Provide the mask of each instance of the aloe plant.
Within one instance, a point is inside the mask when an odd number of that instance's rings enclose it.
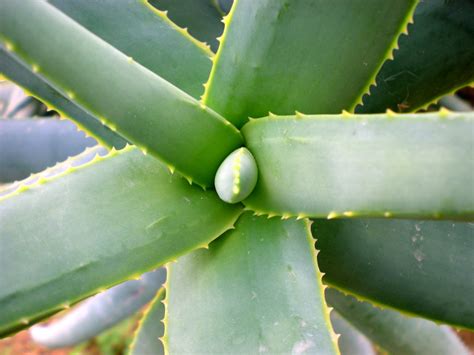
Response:
[[[166,283],[147,310],[130,349],[132,353],[339,353],[338,337],[329,318],[333,306],[344,319],[335,326],[342,334],[341,351],[370,352],[368,341],[392,353],[468,353],[450,329],[438,326],[431,321],[474,330],[473,233],[474,205],[474,114],[470,111],[456,113],[445,109],[427,113],[418,111],[474,81],[474,5],[472,1],[360,0],[236,0],[226,16],[227,2],[153,0],[154,7],[145,0],[0,0],[0,69],[3,76],[15,82],[50,108],[71,120],[101,144],[6,189],[0,199],[0,335],[8,336],[88,297],[161,266],[167,266]],[[211,47],[200,41],[217,39]],[[366,301],[360,308],[352,297]],[[350,340],[362,333],[362,341]]]

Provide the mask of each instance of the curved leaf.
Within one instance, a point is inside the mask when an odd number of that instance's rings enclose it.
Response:
[[[255,157],[259,171],[257,186],[245,203],[247,207],[255,211],[286,216],[293,215],[334,218],[343,217],[366,216],[448,218],[472,218],[474,214],[474,189],[468,188],[474,185],[474,113],[457,114],[444,111],[438,113],[402,115],[332,115],[272,117],[251,121],[242,130],[249,149]]]
[[[161,288],[154,300],[141,319],[139,327],[136,332],[132,343],[129,350],[129,355],[143,355],[147,354],[164,355],[164,349],[162,341],[160,340],[164,334],[164,326],[163,321],[165,313],[165,307],[163,303],[165,296],[165,289]]]
[[[195,98],[199,97],[203,92],[203,83],[207,80],[212,64],[211,60],[213,53],[205,46],[184,32],[167,18],[165,14],[157,11],[144,0],[47,0],[53,5],[78,23],[142,65]]]
[[[90,339],[132,315],[154,298],[157,292],[162,286],[166,279],[166,270],[162,268],[141,275],[140,280],[133,280],[127,281],[93,297],[80,304],[61,318],[48,325],[35,325],[30,330],[30,335],[35,342],[48,348],[57,348],[73,346]]]
[[[409,36],[401,36],[399,43],[400,49],[395,52],[394,60],[385,63],[377,76],[376,87],[371,87],[370,94],[364,97],[363,104],[356,109],[358,113],[383,112],[388,108],[397,111],[414,111],[427,105],[444,95],[473,82],[474,78],[474,25],[474,2],[470,0],[458,0],[454,1],[438,0],[420,1],[414,16],[414,24],[408,27]]]
[[[171,175],[165,166],[155,159],[142,155],[138,149],[129,147],[119,152],[113,152],[105,158],[97,157],[85,165],[74,167],[74,159],[63,164],[70,167],[58,175],[48,178],[48,172],[36,177],[37,182],[22,186],[15,192],[0,198],[0,308],[0,335],[6,335],[84,298],[125,280],[137,277],[141,274],[209,242],[221,234],[232,225],[241,211],[239,207],[226,204],[220,200],[214,192],[203,192],[199,187],[191,186],[181,177]]]
[[[324,282],[364,299],[411,314],[464,328],[474,329],[474,283],[471,278],[474,273],[474,223],[456,223],[449,221],[422,221],[366,219],[348,220],[316,220],[313,226],[313,233],[317,239],[317,247],[320,251],[318,259],[321,270],[326,273]]]
[[[117,134],[112,131],[101,123],[92,115],[71,101],[66,95],[59,92],[49,84],[45,80],[34,73],[31,67],[27,67],[17,58],[0,45],[0,72],[10,80],[21,86],[31,95],[37,98],[47,105],[49,109],[53,108],[57,111],[64,117],[71,118],[78,126],[96,139],[101,144],[107,147],[123,148],[126,145],[127,141]]]
[[[185,176],[203,186],[211,186],[215,172],[223,159],[242,144],[242,139],[238,131],[226,120],[185,93],[95,36],[45,1],[25,0],[21,4],[7,0],[0,0],[0,9],[4,19],[0,24],[0,37],[8,49],[30,64],[33,70],[39,73],[72,99],[142,149],[172,165]],[[46,39],[48,46],[40,39]]]
[[[350,296],[346,296],[334,289],[329,289],[325,292],[329,303],[354,326],[362,332],[381,348],[390,354],[411,355],[469,355],[469,351],[453,331],[448,326],[439,326],[432,322],[424,319],[405,316],[396,311],[384,309],[378,309],[366,302],[361,302]]]
[[[309,353],[332,354],[337,352],[328,312],[324,299],[319,271],[315,262],[314,243],[306,221],[270,219],[259,217],[246,213],[238,221],[235,228],[209,245],[209,249],[199,250],[178,260],[177,264],[169,265],[168,270],[164,346],[168,353],[223,353],[230,354],[277,353]]]
[[[340,335],[339,338],[338,344],[342,355],[376,355],[375,351],[372,345],[368,339],[354,327],[336,312],[332,310],[331,315],[331,321],[333,325],[335,333]]]
[[[222,16],[216,4],[216,0],[150,0],[151,4],[162,11],[166,11],[171,20],[181,27],[188,29],[190,34],[196,38],[209,44],[214,53],[217,49],[219,44],[216,38],[221,35],[224,27],[222,21]]]
[[[229,15],[225,19],[226,26],[205,93],[202,101],[240,128],[250,117],[264,117],[271,111],[280,114],[293,114],[295,110],[307,113],[340,113],[342,109],[353,110],[368,88],[385,59],[390,55],[400,32],[405,29],[417,0],[399,0],[395,1],[375,0],[368,1],[364,0],[302,0],[298,1],[276,0],[240,0],[235,2]]]
[[[86,147],[95,145],[97,143],[91,138],[86,138],[83,133],[78,131],[76,126],[71,122],[48,119],[4,120],[0,120],[0,182],[10,182],[26,178],[32,173],[36,173],[58,162],[64,161],[70,156],[81,153]]]

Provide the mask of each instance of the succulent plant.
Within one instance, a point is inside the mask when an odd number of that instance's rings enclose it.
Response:
[[[470,0],[395,0],[236,0],[227,15],[229,1],[191,0],[123,0],[0,0],[0,72],[60,115],[71,120],[101,144],[0,191],[0,336],[9,336],[112,286],[128,288],[140,275],[165,265],[166,281],[144,315],[130,350],[132,354],[173,353],[339,353],[338,338],[330,319],[331,306],[338,312],[332,315],[343,353],[370,353],[370,343],[391,353],[459,354],[468,352],[450,328],[433,322],[474,330],[474,224],[474,116],[473,112],[425,111],[442,97],[474,82],[474,3]],[[68,344],[112,324],[95,315],[82,319],[83,329]],[[64,334],[59,331],[38,336],[56,347]],[[103,294],[79,306],[93,308],[104,299]],[[114,301],[117,309],[130,313],[120,294]],[[72,311],[60,324],[79,324]]]

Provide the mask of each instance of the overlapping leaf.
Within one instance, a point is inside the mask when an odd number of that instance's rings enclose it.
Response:
[[[240,128],[251,117],[263,117],[270,111],[280,114],[293,114],[295,110],[307,113],[339,113],[343,109],[351,111],[360,101],[385,59],[390,55],[400,32],[405,29],[415,5],[416,0],[400,0],[396,1],[374,0],[333,1],[317,0],[292,1],[282,0],[240,0],[235,3],[229,15],[225,19],[226,26],[210,77],[203,101]]]
[[[337,352],[328,312],[323,297],[319,271],[315,263],[314,242],[305,221],[270,219],[254,216],[248,213],[243,215],[236,224],[236,228],[209,245],[209,249],[199,250],[182,258],[175,264],[170,265],[168,273],[164,340],[165,350],[170,353],[232,353],[236,354],[263,353],[312,353],[331,354]]]
[[[219,200],[215,192],[203,192],[199,187],[191,186],[181,177],[171,175],[165,166],[153,158],[145,156],[136,148],[128,148],[103,158],[96,158],[91,162],[78,168],[73,167],[52,178],[47,178],[48,172],[36,178],[37,182],[21,187],[18,192],[2,197],[0,203],[0,306],[0,334],[5,335],[30,324],[81,299],[127,279],[133,278],[199,246],[206,245],[232,225],[240,211],[239,207],[228,205]],[[74,166],[74,160],[65,164]]]
[[[388,108],[397,111],[411,112],[426,106],[442,96],[468,84],[474,82],[474,25],[474,2],[470,0],[458,0],[454,1],[438,0],[420,1],[414,16],[414,24],[409,26],[409,35],[401,37],[399,41],[400,49],[395,52],[394,60],[385,63],[377,76],[376,82],[377,86],[370,89],[370,96],[364,97],[364,106],[358,107],[357,112],[383,112]]]
[[[106,43],[51,5],[43,1],[28,0],[20,4],[6,0],[1,0],[0,9],[5,15],[0,25],[0,38],[7,49],[31,65],[33,71],[40,73],[69,97],[143,150],[165,161],[190,179],[204,186],[211,185],[217,168],[226,155],[242,144],[240,134],[230,123],[182,91]],[[51,45],[47,46],[38,38],[45,38]],[[35,38],[29,36],[32,31],[36,34]]]
[[[474,329],[474,284],[471,279],[474,272],[474,225],[470,223],[457,223],[450,221],[422,221],[367,219],[347,220],[314,220],[313,233],[318,240],[317,247],[320,251],[318,259],[322,271],[326,273],[324,281],[329,284],[365,299],[415,315],[464,328]]]
[[[39,119],[5,120],[0,120],[0,182],[10,182],[26,178],[32,173],[36,173],[66,159],[71,156],[81,153],[86,147],[95,145],[97,143],[91,138],[86,138],[82,132],[78,132],[77,127],[71,122],[61,121],[54,119]]]
[[[428,320],[406,316],[392,310],[376,308],[368,303],[359,301],[351,296],[346,296],[334,289],[329,289],[326,293],[329,303],[354,326],[369,337],[379,348],[391,354],[410,355],[468,355],[469,351],[463,344],[454,331],[447,326],[439,326]]]
[[[474,114],[441,112],[432,114],[392,115],[334,115],[271,117],[252,121],[242,128],[247,145],[254,155],[259,169],[259,178],[256,189],[244,203],[251,209],[264,213],[288,216],[293,215],[334,218],[339,217],[372,216],[383,217],[470,218],[474,217],[474,189],[467,188],[474,185],[474,161],[472,157],[474,146]]]

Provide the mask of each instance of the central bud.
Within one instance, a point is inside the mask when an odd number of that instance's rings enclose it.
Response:
[[[250,151],[246,148],[242,147],[231,153],[221,164],[215,176],[215,186],[217,193],[222,200],[229,203],[237,203],[248,197],[254,189],[257,182],[258,174],[257,166],[254,158]]]

